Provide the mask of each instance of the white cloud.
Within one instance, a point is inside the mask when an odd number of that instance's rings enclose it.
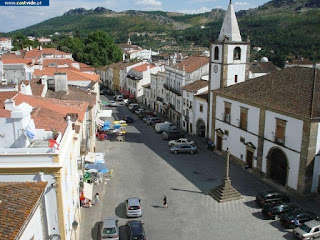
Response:
[[[153,8],[153,9],[157,8],[161,8],[162,6],[162,2],[155,0],[139,0],[134,3],[137,5],[142,5],[144,9],[145,8]]]
[[[206,12],[210,12],[212,9],[205,7],[200,7],[202,8],[191,10],[179,10],[177,11],[183,13],[188,14],[197,14]]]

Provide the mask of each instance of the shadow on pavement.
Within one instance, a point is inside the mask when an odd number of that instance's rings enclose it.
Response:
[[[276,228],[280,231],[285,233],[291,231],[286,229],[281,225],[281,224],[279,220],[275,220],[275,221],[270,222],[270,225]]]
[[[205,193],[198,191],[187,190],[183,189],[175,188],[170,188],[170,190],[179,191],[187,192],[194,193],[205,194]]]
[[[102,222],[97,222],[94,226],[91,231],[91,235],[93,240],[100,240],[101,238],[101,234]]]
[[[257,209],[261,209],[261,207],[259,207],[255,201],[256,200],[251,200],[253,201],[249,201],[245,202],[245,205],[251,208]]]
[[[264,220],[268,220],[263,216],[262,212],[256,212],[252,213],[253,216],[259,219]]]
[[[151,207],[156,208],[165,208],[163,206],[155,205],[151,205]]]
[[[293,233],[291,232],[287,232],[284,236],[283,234],[283,238],[288,240],[292,240],[297,239]]]
[[[119,240],[127,240],[128,238],[126,230],[126,226],[124,225],[123,225],[119,227]]]
[[[115,209],[115,213],[117,217],[126,219],[127,218],[125,209],[126,207],[124,202],[120,203]]]

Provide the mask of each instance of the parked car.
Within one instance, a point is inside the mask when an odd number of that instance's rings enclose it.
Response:
[[[115,101],[110,101],[109,104],[110,107],[116,107],[117,105]]]
[[[193,145],[187,144],[182,144],[180,145],[172,146],[170,149],[171,152],[176,154],[179,153],[190,153],[192,154],[197,152],[197,147]]]
[[[169,130],[167,131],[163,131],[162,135],[163,139],[168,140],[172,140],[181,138],[185,137],[183,136],[185,135],[177,130]]]
[[[146,235],[144,229],[143,224],[141,221],[135,220],[131,220],[133,221],[128,221],[125,226],[126,226],[126,228],[127,234],[129,238],[127,239],[132,240],[146,240]]]
[[[281,224],[286,228],[295,228],[301,225],[302,224],[311,220],[318,220],[318,216],[315,214],[311,212],[300,209],[298,209],[282,214],[280,218],[280,220]],[[296,220],[298,220],[299,224],[300,225],[297,224]]]
[[[127,217],[140,217],[142,216],[141,201],[140,199],[136,197],[131,197],[133,198],[128,198],[126,201],[126,213]]]
[[[297,209],[300,209],[295,205],[290,203],[286,203],[278,202],[279,203],[275,203],[265,204],[263,207],[262,212],[265,218],[268,219],[274,219],[279,218],[281,214]]]
[[[152,117],[148,115],[146,116],[145,116],[142,118],[144,122],[146,122],[147,124],[148,119]]]
[[[311,221],[306,222],[298,228],[294,229],[292,233],[299,238],[304,240],[307,239],[311,239],[320,238],[320,222],[315,220],[311,220]]]
[[[123,101],[123,95],[117,95],[115,99],[117,101]]]
[[[139,118],[144,118],[146,116],[150,117],[154,117],[157,116],[153,113],[155,112],[147,111],[142,111],[144,112],[140,112],[138,115]]]
[[[170,122],[166,121],[165,122],[159,123],[156,124],[155,127],[156,132],[161,133],[164,131],[169,130],[175,130],[177,129],[175,125]]]
[[[262,207],[266,204],[278,202],[290,202],[290,198],[282,193],[279,192],[274,190],[269,190],[265,191],[258,193],[255,200],[257,204],[261,207]]]
[[[107,218],[102,221],[101,235],[101,239],[110,239],[119,240],[118,220],[119,219],[114,218]]]
[[[135,107],[139,108],[138,107],[140,106],[136,103],[130,103],[128,106],[129,110],[130,110]]]
[[[160,123],[164,121],[158,118],[153,118],[149,120],[149,124],[153,126],[154,126],[158,123]]]
[[[125,115],[123,118],[124,121],[125,119],[126,123],[132,123],[133,122],[133,118],[129,115]]]
[[[184,144],[194,145],[194,141],[192,141],[186,138],[180,138],[176,140],[172,140],[168,142],[168,144],[170,147],[179,145]]]
[[[147,124],[151,125],[151,121],[154,119],[160,119],[157,117],[149,117],[146,122]]]
[[[142,108],[138,105],[135,105],[129,110],[134,113],[137,109]]]
[[[137,108],[139,109],[135,110],[135,114],[137,114],[137,115],[142,112],[146,111],[146,110],[142,108]]]

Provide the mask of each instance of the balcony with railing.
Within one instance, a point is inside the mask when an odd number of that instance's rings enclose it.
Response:
[[[175,110],[175,106],[174,105],[170,103],[169,105],[171,109]]]
[[[163,98],[159,97],[157,97],[157,100],[163,103]]]
[[[169,86],[168,84],[165,84],[163,85],[165,89],[171,91],[171,92],[177,94],[175,95],[181,96],[182,95],[181,90],[178,90],[174,88]]]
[[[170,90],[170,86],[169,88],[168,84],[165,84],[163,85],[166,90]]]

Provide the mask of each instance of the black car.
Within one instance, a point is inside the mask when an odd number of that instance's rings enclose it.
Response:
[[[299,226],[308,221],[313,220],[317,220],[319,219],[317,215],[311,212],[300,209],[296,209],[298,210],[295,210],[282,214],[280,218],[280,221],[285,228],[294,228]]]
[[[135,105],[129,110],[134,113],[137,109],[141,108],[141,106],[137,106]]]
[[[163,139],[168,140],[173,140],[185,137],[185,135],[177,130],[169,130],[167,131],[163,131],[162,135]]]
[[[284,194],[274,190],[269,190],[261,192],[256,196],[256,203],[261,207],[262,207],[266,204],[280,202],[290,202],[290,198],[289,197],[284,195]]]
[[[113,90],[109,89],[106,89],[104,92],[105,95],[114,95],[114,94]]]
[[[133,118],[129,115],[125,115],[123,118],[123,120],[124,120],[128,123],[132,123],[133,122]]]
[[[129,238],[129,240],[146,240],[146,235],[144,229],[143,224],[141,221],[135,220],[131,220],[133,221],[128,221],[126,224],[126,228],[127,234]]]
[[[275,203],[265,204],[263,207],[262,212],[265,218],[268,219],[274,219],[279,218],[281,214],[297,209],[300,209],[295,205],[290,203],[286,203],[278,202],[279,203]]]

